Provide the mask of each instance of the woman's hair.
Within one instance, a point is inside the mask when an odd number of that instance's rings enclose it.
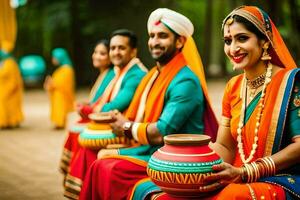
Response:
[[[249,21],[243,17],[238,15],[233,15],[232,17],[236,23],[237,22],[243,24],[247,30],[253,33],[257,36],[258,39],[263,40],[268,40],[266,36],[253,24]],[[227,21],[229,18],[226,20]]]
[[[99,45],[99,44],[103,44],[107,49],[108,51],[109,49],[109,40],[105,39],[102,39],[98,41],[97,42],[95,46],[95,47]]]

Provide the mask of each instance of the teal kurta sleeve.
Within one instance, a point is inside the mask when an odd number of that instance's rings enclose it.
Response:
[[[299,79],[296,79],[295,81],[295,85],[294,85],[292,94],[290,99],[288,111],[287,125],[290,136],[292,138],[300,135],[300,84]]]
[[[163,135],[174,133],[202,133],[204,128],[203,122],[204,104],[204,97],[202,89],[198,79],[194,73],[187,67],[184,67],[176,76],[170,84],[167,90],[165,99],[165,103],[162,114],[157,123],[158,130]]]
[[[198,79],[194,73],[187,67],[184,67],[174,78],[170,84],[166,92],[165,97],[164,105],[162,114],[157,123],[157,126],[161,134],[164,135],[175,133],[202,133],[204,127],[203,123],[204,103],[204,97],[203,92]],[[148,161],[153,152],[157,150],[160,146],[143,145],[139,147],[119,149],[119,155],[129,155],[142,160]]]
[[[129,105],[134,95],[135,91],[141,80],[144,76],[147,73],[143,71],[136,65],[135,65],[128,71],[123,80],[121,84],[121,87],[116,97],[111,101],[110,102],[105,104],[102,109],[102,112],[107,112],[111,110],[116,109],[120,111],[121,112],[125,111]]]

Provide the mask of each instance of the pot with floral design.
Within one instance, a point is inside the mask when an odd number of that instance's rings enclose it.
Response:
[[[165,192],[173,196],[178,196],[188,198],[203,196],[203,193],[200,192],[199,187],[204,185],[203,178],[212,174],[213,172],[212,166],[223,162],[215,152],[209,148],[208,144],[210,141],[210,137],[206,135],[194,134],[172,134],[164,137],[164,146],[157,150],[151,157],[148,164],[147,172],[153,182]]]

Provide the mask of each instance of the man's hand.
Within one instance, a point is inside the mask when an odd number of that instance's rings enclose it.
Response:
[[[114,111],[110,111],[110,114],[113,119],[114,119],[116,120],[112,123],[110,123],[110,125],[112,128],[113,133],[114,133],[118,136],[124,136],[124,131],[123,127],[124,123],[130,121],[122,115],[118,110],[112,110]]]

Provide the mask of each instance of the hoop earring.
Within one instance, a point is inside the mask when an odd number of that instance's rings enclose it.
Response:
[[[268,42],[267,44],[266,42],[263,47],[263,53],[261,59],[261,60],[266,61],[268,61],[272,59],[267,50],[268,50],[269,46]]]

